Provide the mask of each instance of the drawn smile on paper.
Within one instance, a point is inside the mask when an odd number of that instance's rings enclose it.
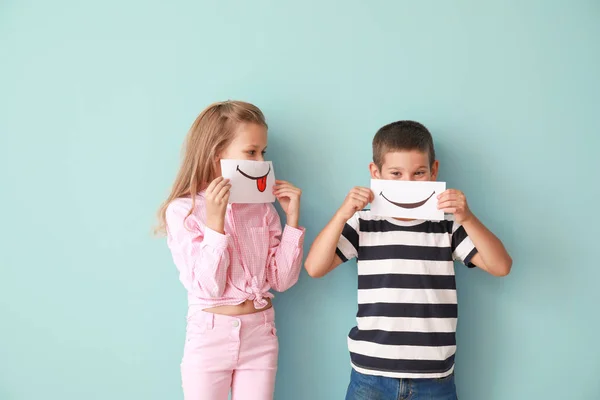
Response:
[[[406,203],[394,202],[390,200],[384,195],[382,190],[382,192],[380,192],[380,196],[390,203],[398,207],[404,208],[407,209],[412,209],[420,207],[426,203],[432,198],[435,193],[435,191],[428,197],[425,199],[421,201],[412,203]]]
[[[259,192],[263,192],[266,190],[267,184],[267,177],[269,174],[271,170],[271,166],[269,164],[269,169],[267,173],[261,176],[255,177],[247,174],[240,169],[239,164],[236,169],[238,171],[245,177],[249,179],[254,180],[257,182],[257,188]]]

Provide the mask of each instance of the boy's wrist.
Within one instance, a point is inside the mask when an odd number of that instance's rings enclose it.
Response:
[[[331,220],[336,224],[345,225],[349,218],[346,218],[344,214],[342,213],[341,209],[337,211],[336,212]]]
[[[475,215],[473,213],[469,213],[468,215],[464,217],[460,223],[462,226],[466,228],[473,223],[476,219]]]

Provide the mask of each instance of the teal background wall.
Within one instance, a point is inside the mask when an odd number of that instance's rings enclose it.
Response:
[[[166,195],[176,171],[182,139],[197,114],[212,101],[231,98],[252,101],[262,108],[271,124],[268,157],[275,162],[277,175],[303,187],[302,222],[307,228],[307,246],[353,185],[368,185],[371,135],[383,124],[408,117],[425,123],[434,134],[441,164],[441,178],[465,191],[475,213],[503,239],[515,260],[512,274],[503,280],[457,267],[460,309],[457,384],[461,400],[598,399],[600,387],[598,222],[598,164],[600,93],[600,3],[592,0],[566,1],[252,1],[27,1],[3,0],[0,9],[0,400],[49,399],[181,399],[179,365],[184,335],[186,299],[164,241],[150,236],[155,210]],[[349,263],[322,280],[312,280],[303,272],[298,286],[276,298],[281,347],[276,400],[342,400],[350,372],[345,340],[356,313],[356,267]]]

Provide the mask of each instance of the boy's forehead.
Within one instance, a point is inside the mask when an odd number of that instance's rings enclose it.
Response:
[[[405,168],[419,166],[429,166],[429,156],[427,152],[424,152],[417,149],[412,150],[393,150],[387,151],[384,155],[383,161],[383,165],[387,167],[396,167]]]

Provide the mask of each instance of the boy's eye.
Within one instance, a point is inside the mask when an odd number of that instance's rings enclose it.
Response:
[[[396,171],[390,173],[395,176],[400,176],[400,173]]]
[[[256,152],[255,150],[250,150],[246,152],[250,155],[253,156],[257,153]]]
[[[425,172],[423,171],[420,171],[416,172],[416,175],[424,175]]]

